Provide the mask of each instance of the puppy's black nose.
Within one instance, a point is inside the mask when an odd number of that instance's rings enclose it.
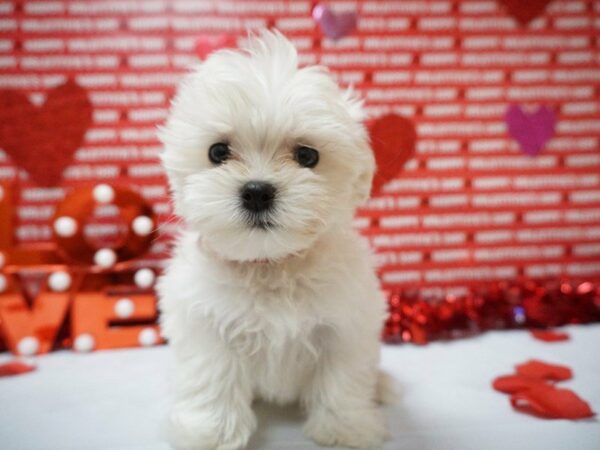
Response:
[[[244,208],[252,212],[261,212],[269,209],[272,207],[276,191],[275,187],[270,183],[259,181],[248,181],[242,188],[241,193],[242,203]]]

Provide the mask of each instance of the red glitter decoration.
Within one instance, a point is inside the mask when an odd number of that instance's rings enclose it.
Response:
[[[493,329],[546,328],[569,324],[591,323],[600,321],[600,285],[588,281],[582,282],[563,281],[559,283],[528,280],[513,283],[499,282],[481,287],[474,287],[463,296],[448,295],[440,298],[423,297],[416,290],[392,291],[388,295],[389,315],[383,331],[383,339],[389,343],[411,342],[417,344],[423,344],[435,340],[443,340],[467,336]]]

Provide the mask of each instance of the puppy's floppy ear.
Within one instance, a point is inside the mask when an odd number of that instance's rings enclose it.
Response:
[[[353,201],[355,206],[358,207],[364,204],[370,195],[374,175],[376,168],[375,159],[369,141],[369,136],[364,122],[367,117],[363,108],[363,100],[357,95],[351,85],[343,94],[344,101],[349,115],[356,124],[357,130],[357,150],[359,154],[357,179],[353,180]]]
[[[360,98],[354,89],[354,88],[351,84],[342,94],[347,110],[351,117],[354,121],[360,123],[364,122],[366,116],[365,112],[363,108],[364,101]]]
[[[172,98],[169,116],[164,124],[157,127],[157,136],[164,148],[159,155],[162,165],[166,172],[174,208],[174,212],[178,215],[182,215],[184,180],[193,170],[188,162],[196,159],[198,150],[195,137],[197,133],[193,117],[189,120],[182,120],[175,112],[176,104],[190,103],[194,98],[187,93],[194,88],[194,81],[201,69],[202,64],[196,64],[182,78],[179,83],[176,95]],[[188,115],[195,112],[196,108],[184,105],[183,109]]]
[[[359,169],[357,177],[354,182],[353,195],[353,199],[355,207],[361,206],[369,199],[372,187],[373,178],[376,170],[376,165],[372,150],[367,140],[365,140],[364,145],[361,145],[364,157],[360,163],[361,165]]]

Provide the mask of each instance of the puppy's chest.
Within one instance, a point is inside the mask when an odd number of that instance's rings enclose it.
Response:
[[[244,311],[228,329],[234,331],[229,340],[231,346],[246,363],[252,383],[255,396],[279,403],[289,403],[297,400],[302,389],[315,371],[326,342],[326,331],[333,321],[328,312],[327,300],[332,294],[320,283],[315,283],[312,277],[307,276],[293,279],[259,279],[236,287],[239,311]]]
[[[256,353],[248,358],[253,388],[255,397],[282,404],[290,403],[298,400],[301,392],[313,375],[319,360],[319,354],[313,338],[307,336],[292,340],[288,340],[263,347]]]
[[[322,329],[323,325],[310,313],[299,305],[286,304],[264,305],[248,314],[247,328],[234,339],[232,344],[236,349],[240,358],[246,361],[255,396],[265,400],[280,403],[289,403],[297,400],[302,389],[313,374],[323,349]]]
[[[315,314],[310,314],[309,309],[286,302],[282,304],[274,302],[270,304],[260,304],[247,309],[244,314],[228,327],[231,332],[229,342],[241,357],[252,357],[279,360],[302,355],[306,352],[311,353],[316,352],[315,347],[322,325]]]

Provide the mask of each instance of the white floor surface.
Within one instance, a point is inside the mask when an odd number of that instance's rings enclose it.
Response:
[[[384,347],[382,366],[397,379],[403,390],[399,405],[386,408],[393,439],[386,443],[385,450],[600,450],[600,422],[596,419],[575,422],[560,420],[543,420],[515,412],[510,406],[508,397],[493,390],[490,384],[494,377],[512,372],[514,365],[533,358],[571,366],[576,377],[562,385],[571,388],[590,403],[595,411],[600,412],[600,325],[566,327],[571,336],[571,341],[550,344],[535,340],[526,331],[492,332],[473,338],[418,347],[410,345]],[[26,375],[0,379],[0,450],[166,450],[170,448],[165,440],[162,425],[169,401],[168,367],[170,363],[168,347],[77,354],[67,350],[36,358],[37,371]],[[319,448],[301,434],[302,415],[295,407],[281,408],[260,404],[255,406],[259,417],[259,427],[248,448],[252,450],[314,449]],[[0,354],[0,363],[10,359],[9,354]]]

